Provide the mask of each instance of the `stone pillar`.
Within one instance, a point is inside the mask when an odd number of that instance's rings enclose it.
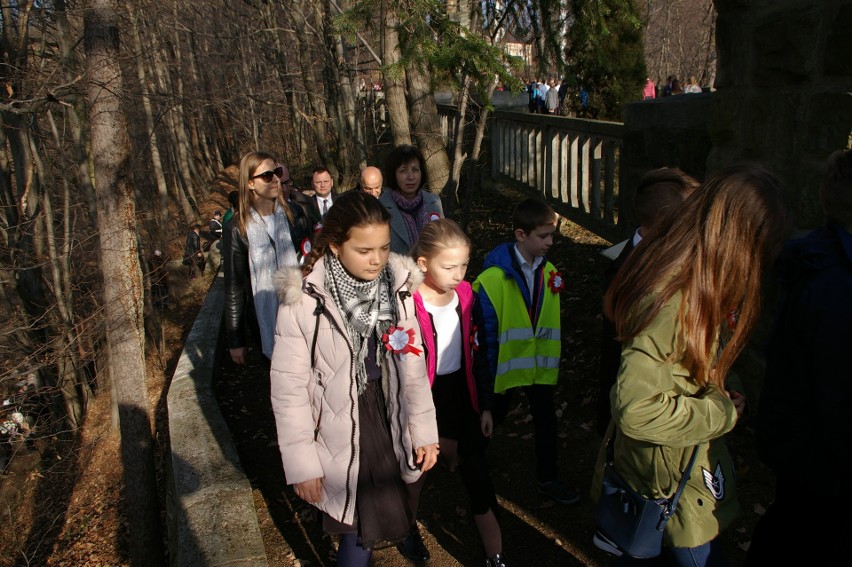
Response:
[[[764,164],[780,176],[786,185],[798,227],[807,228],[821,224],[823,219],[816,192],[827,156],[833,151],[852,147],[852,0],[714,0],[717,11],[717,36],[718,62],[716,90],[711,107],[708,126],[712,147],[707,162],[708,172],[739,161],[751,159]]]

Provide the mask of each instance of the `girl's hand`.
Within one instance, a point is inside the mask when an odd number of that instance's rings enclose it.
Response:
[[[416,451],[416,464],[420,465],[421,472],[426,472],[432,468],[437,462],[439,451],[439,446],[437,443],[417,448]]]
[[[728,394],[735,407],[737,414],[738,418],[742,417],[746,409],[747,400],[745,395],[738,391],[730,390]]]
[[[480,421],[481,431],[484,437],[491,438],[493,433],[493,419],[492,414],[490,410],[486,410],[482,412]]]
[[[297,496],[309,503],[316,503],[321,499],[322,489],[322,479],[321,477],[294,484],[294,489]]]
[[[232,360],[235,364],[242,365],[246,364],[246,347],[238,347],[240,348],[229,349],[230,355]]]

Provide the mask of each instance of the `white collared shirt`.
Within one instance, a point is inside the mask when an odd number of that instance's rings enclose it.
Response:
[[[634,234],[632,238],[632,244],[634,248],[641,242],[643,238],[641,234],[640,233],[640,229],[637,229]]]
[[[327,208],[330,209],[333,203],[332,195],[329,193],[326,197],[322,197],[318,195],[314,195],[317,202],[318,210],[323,215],[323,201],[327,201]]]
[[[531,266],[527,261],[526,261],[516,244],[514,247],[516,258],[526,281],[529,293],[532,294],[534,278],[534,274],[537,268],[541,265],[544,260],[544,257],[535,257]]]

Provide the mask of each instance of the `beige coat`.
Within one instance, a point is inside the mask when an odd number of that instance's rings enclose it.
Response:
[[[303,281],[297,269],[285,269],[278,273],[278,288],[282,303],[278,313],[275,342],[271,365],[271,398],[284,470],[289,485],[317,478],[323,478],[322,499],[315,505],[337,520],[349,524],[354,522],[356,489],[359,470],[359,423],[356,381],[352,364],[353,350],[338,309],[323,287],[325,268],[321,259]],[[394,446],[402,478],[407,484],[416,481],[422,474],[415,464],[415,449],[438,442],[437,424],[411,291],[422,281],[422,275],[412,260],[392,253],[390,263],[393,274],[393,289],[401,319],[396,326],[416,330],[414,346],[421,354],[392,355],[384,367],[382,382]],[[313,365],[310,357],[316,328],[317,332]],[[324,307],[320,316],[315,315],[319,301]]]

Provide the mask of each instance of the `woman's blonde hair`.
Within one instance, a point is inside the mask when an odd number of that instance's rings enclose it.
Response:
[[[605,312],[615,323],[620,340],[627,340],[637,335],[651,323],[663,306],[678,292],[683,294],[677,315],[680,332],[673,355],[690,373],[690,379],[701,386],[711,383],[723,388],[726,374],[746,343],[757,321],[760,310],[761,275],[764,268],[778,252],[788,229],[788,219],[779,180],[763,168],[752,163],[727,168],[710,177],[675,213],[666,217],[657,231],[640,243],[619,271],[605,294]],[[737,322],[727,333],[724,343],[719,342],[719,334],[731,312],[736,312]],[[717,359],[716,347],[723,343]]]
[[[270,154],[265,152],[252,151],[244,154],[240,161],[238,178],[239,190],[239,207],[236,215],[240,234],[245,235],[247,225],[251,219],[250,208],[254,208],[252,200],[251,188],[249,186],[249,182],[253,173],[260,164],[267,160],[272,160],[278,168],[278,162],[276,158]],[[279,191],[279,195],[277,201],[283,208],[291,224],[294,219],[292,212],[286,201],[283,197],[283,192]]]
[[[421,231],[418,239],[412,248],[411,255],[415,260],[421,257],[428,259],[435,257],[441,250],[457,246],[465,246],[470,247],[470,241],[468,237],[457,223],[450,219],[442,218],[427,223]]]

